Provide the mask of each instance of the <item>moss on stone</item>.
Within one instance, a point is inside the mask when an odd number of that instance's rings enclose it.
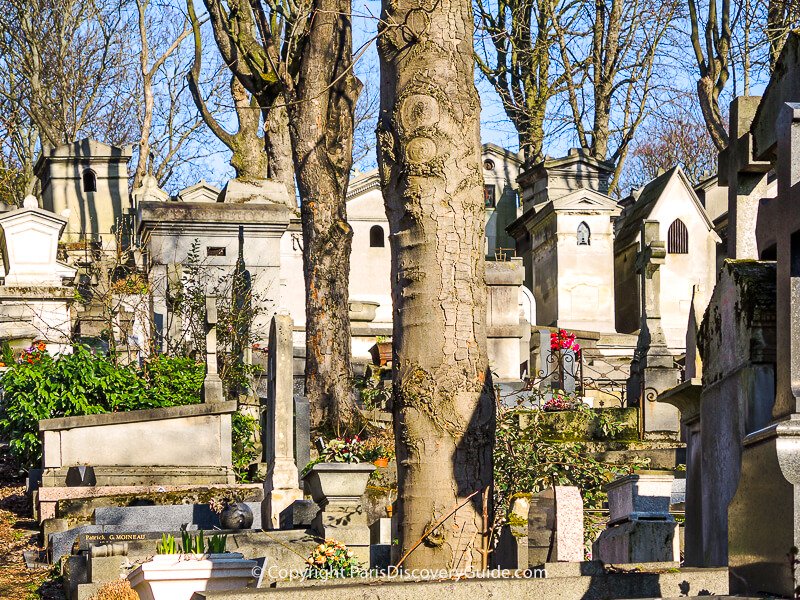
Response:
[[[638,440],[637,408],[606,408],[581,411],[576,410],[547,412],[539,414],[543,435],[550,441],[580,442],[599,441],[633,441]],[[612,434],[607,434],[602,431],[601,424],[603,419],[620,425],[622,429]]]

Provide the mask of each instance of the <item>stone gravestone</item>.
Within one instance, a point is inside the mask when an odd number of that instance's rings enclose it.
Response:
[[[527,569],[529,564],[528,520],[530,508],[529,498],[525,495],[521,495],[512,499],[508,524],[502,527],[493,555],[494,566],[504,569]]]
[[[608,563],[624,564],[644,562],[680,562],[680,548],[677,524],[669,512],[674,476],[668,473],[662,474],[635,474],[620,478],[607,485],[610,518],[608,528],[601,533],[593,547],[593,558]]]
[[[216,297],[212,296],[206,299],[206,314],[205,319],[206,341],[206,373],[202,388],[202,399],[204,403],[223,402],[223,391],[222,382],[218,374],[217,355],[217,337],[216,333],[217,315]]]
[[[268,390],[264,415],[264,459],[267,464],[267,474],[264,485],[265,499],[262,506],[262,521],[264,528],[280,528],[280,513],[295,501],[304,498],[298,482],[298,470],[294,456],[295,449],[294,444],[293,349],[292,333],[294,324],[288,314],[275,314],[272,320],[268,345],[268,367],[267,372]]]
[[[778,176],[778,193],[776,199],[763,199],[758,208],[757,242],[760,255],[771,250],[777,258],[776,289],[776,383],[771,424],[749,433],[742,442],[741,469],[736,492],[728,508],[728,561],[732,574],[732,592],[762,591],[788,596],[793,595],[795,584],[787,557],[790,548],[800,546],[800,407],[800,248],[800,109],[798,87],[800,80],[800,38],[794,34],[789,36],[772,79],[766,90],[751,129],[755,138],[753,153],[755,159],[777,157],[773,164]]]
[[[584,541],[583,504],[578,487],[569,486],[555,486],[531,496],[528,517],[528,561],[530,568],[553,562],[579,562],[584,560]]]

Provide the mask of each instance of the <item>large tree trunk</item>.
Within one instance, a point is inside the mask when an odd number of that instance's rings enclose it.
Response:
[[[382,183],[391,232],[394,345],[394,422],[398,462],[399,550],[404,553],[439,520],[473,493],[491,484],[495,416],[492,388],[486,353],[484,259],[484,212],[479,129],[480,104],[474,84],[472,47],[473,27],[470,0],[443,0],[421,9],[417,0],[384,0],[379,43],[382,83],[378,143]],[[482,494],[478,493],[410,554],[404,567],[478,567],[485,538],[482,523]]]
[[[358,413],[355,405],[350,354],[349,291],[349,260],[353,232],[346,218],[346,196],[352,159],[354,112],[360,86],[351,69],[352,47],[350,17],[350,0],[316,0],[312,6],[313,14],[296,87],[289,94],[289,130],[291,135],[296,177],[302,201],[301,208],[304,248],[304,265],[306,292],[306,392],[311,408],[312,427],[316,429],[333,429],[338,434],[352,431],[358,421]]]

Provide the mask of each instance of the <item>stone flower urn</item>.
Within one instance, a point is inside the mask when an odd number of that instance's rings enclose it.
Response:
[[[376,468],[372,463],[346,463],[324,462],[314,465],[303,477],[305,491],[311,495],[313,500],[323,508],[330,502],[338,503],[345,502],[358,503],[366,490],[367,484],[371,474]]]
[[[246,503],[241,502],[239,503],[231,503],[227,504],[220,515],[220,522],[222,529],[240,530],[245,529],[251,529],[254,518],[252,511]]]
[[[349,317],[352,322],[373,322],[376,316],[376,310],[381,305],[377,302],[362,300],[349,300]]]
[[[149,561],[142,564],[129,573],[127,579],[141,600],[190,600],[195,592],[232,590],[256,587],[257,579],[254,570],[258,565],[258,561],[245,559],[241,553],[199,555],[187,554],[170,554],[156,555]]]

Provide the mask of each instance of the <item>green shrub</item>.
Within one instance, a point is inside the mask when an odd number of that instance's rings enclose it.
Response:
[[[204,365],[186,357],[169,357],[162,355],[157,355],[147,361],[144,367],[144,374],[151,390],[157,390],[163,405],[179,405],[187,403],[185,399],[188,393],[199,402],[200,398],[199,393],[202,387],[205,375]]]
[[[37,465],[41,456],[41,445],[38,433],[38,421],[43,419],[153,408],[200,402],[199,392],[204,374],[204,366],[188,359],[160,357],[151,361],[143,372],[132,366],[117,365],[107,357],[93,354],[86,346],[75,345],[72,353],[54,358],[40,346],[24,353],[19,361],[12,364],[2,378],[3,396],[0,402],[0,435],[8,440],[11,453],[25,467]]]
[[[249,478],[249,465],[258,459],[257,438],[260,430],[258,420],[247,414],[237,411],[232,414],[232,459],[234,471],[239,481],[247,482]]]
[[[649,459],[635,460],[628,464],[612,464],[597,460],[586,441],[572,441],[579,438],[573,433],[558,430],[568,424],[578,431],[588,431],[591,422],[594,434],[613,436],[625,431],[628,421],[617,419],[626,415],[609,411],[601,411],[580,407],[572,411],[553,413],[521,407],[509,409],[501,408],[498,415],[494,459],[494,480],[495,506],[499,519],[497,524],[502,525],[508,515],[512,499],[518,494],[539,492],[551,486],[564,485],[579,487],[586,510],[600,510],[607,497],[603,486],[621,475],[625,475],[645,466]],[[592,527],[586,527],[587,543],[594,540]]]

